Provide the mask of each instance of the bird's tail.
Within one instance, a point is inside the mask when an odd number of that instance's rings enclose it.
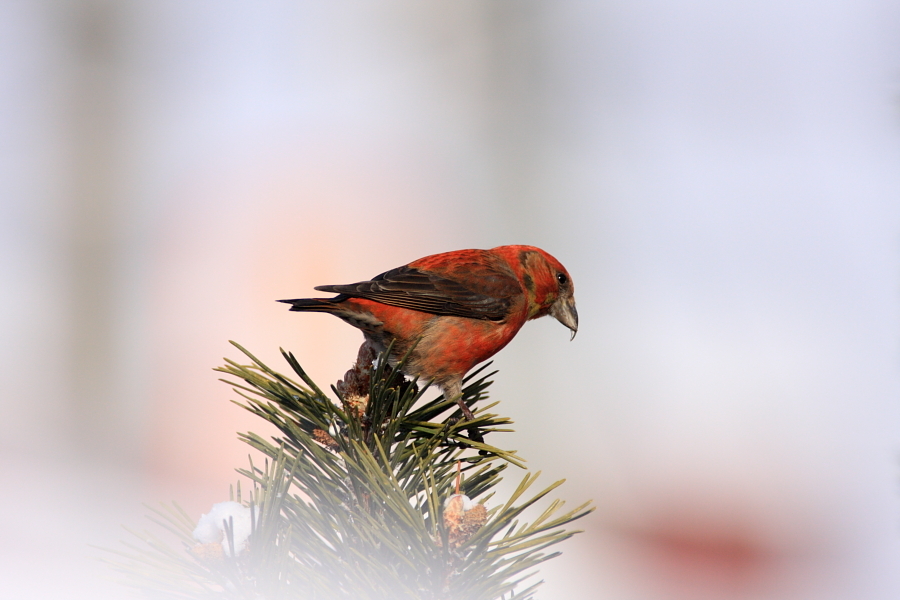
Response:
[[[304,299],[295,299],[279,300],[277,301],[291,305],[290,311],[331,312],[335,310],[335,298],[306,298]]]

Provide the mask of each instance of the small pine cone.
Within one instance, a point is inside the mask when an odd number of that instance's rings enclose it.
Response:
[[[471,509],[463,514],[463,518],[461,523],[459,529],[465,541],[467,541],[484,525],[487,520],[487,511],[485,505],[478,503]]]
[[[453,548],[458,548],[464,544],[483,526],[487,519],[486,507],[482,504],[477,504],[463,494],[453,494],[446,502],[444,512],[444,525],[447,531],[449,545]]]
[[[365,413],[369,398],[368,396],[356,396],[352,395],[350,396],[345,396],[343,403],[345,411],[357,420],[361,420],[365,414]]]
[[[457,528],[462,521],[462,517],[465,511],[465,504],[471,504],[471,500],[467,496],[460,494],[452,494],[445,503],[443,519],[445,528],[450,529]]]
[[[335,386],[340,394],[346,396],[356,396],[363,397],[367,396],[369,391],[371,368],[376,356],[375,351],[368,342],[364,342],[360,347],[357,358],[352,368],[346,372],[343,379],[337,382]]]
[[[344,410],[358,420],[362,419],[367,406],[371,372],[371,367],[376,355],[374,349],[365,341],[361,346],[354,366],[344,374],[344,378],[336,383],[336,388],[344,400],[343,401]]]
[[[312,433],[315,440],[330,450],[335,451],[339,449],[339,445],[331,435],[322,429],[315,428]]]

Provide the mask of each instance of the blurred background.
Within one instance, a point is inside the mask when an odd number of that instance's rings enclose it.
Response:
[[[279,345],[292,350],[319,383],[334,382],[351,364],[362,336],[328,315],[294,315],[273,300],[313,295],[312,286],[361,280],[429,253],[520,242],[541,246],[566,264],[575,281],[582,327],[576,339],[550,318],[529,324],[499,356],[493,396],[517,424],[499,443],[519,450],[548,482],[566,477],[561,496],[574,503],[593,497],[599,509],[543,570],[545,599],[674,600],[886,600],[900,597],[900,43],[900,5],[892,0],[716,2],[692,1],[237,2],[233,0],[5,0],[0,3],[0,462],[5,490],[0,501],[0,598],[129,598],[88,544],[115,547],[129,528],[149,528],[142,503],[177,500],[196,518],[226,496],[248,454],[235,431],[265,432],[211,369],[238,355],[232,338],[280,369]]]

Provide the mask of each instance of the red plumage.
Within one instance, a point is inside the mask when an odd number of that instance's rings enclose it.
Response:
[[[455,398],[468,420],[474,416],[461,399],[461,381],[472,367],[494,355],[513,338],[526,321],[550,314],[571,330],[573,339],[578,323],[572,279],[562,264],[546,252],[533,246],[511,245],[485,250],[474,249],[453,251],[424,257],[365,281],[353,284],[317,286],[316,290],[339,294],[332,298],[312,298],[279,301],[291,304],[291,311],[329,312],[361,330],[369,344],[380,353],[393,341],[390,362],[395,363],[415,345],[404,368],[406,374],[439,384],[446,398]]]

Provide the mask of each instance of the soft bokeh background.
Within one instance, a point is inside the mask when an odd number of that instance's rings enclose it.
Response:
[[[677,600],[886,600],[900,597],[900,310],[900,5],[892,0],[719,2],[715,1],[239,2],[232,0],[5,0],[0,3],[0,372],[0,461],[5,490],[0,501],[0,598],[126,598],[88,544],[111,546],[127,536],[119,524],[142,528],[145,502],[179,500],[195,517],[225,496],[247,454],[234,431],[260,428],[210,369],[237,355],[230,338],[277,365],[279,345],[293,350],[318,381],[335,381],[355,356],[359,333],[327,316],[290,314],[272,300],[311,294],[313,285],[361,280],[423,255],[457,248],[522,243],[541,245],[567,265],[576,283],[582,329],[575,341],[551,319],[529,324],[499,357],[494,396],[519,429],[503,439],[552,478],[569,478],[560,495],[574,502],[594,497],[599,509],[544,571],[544,599]]]

